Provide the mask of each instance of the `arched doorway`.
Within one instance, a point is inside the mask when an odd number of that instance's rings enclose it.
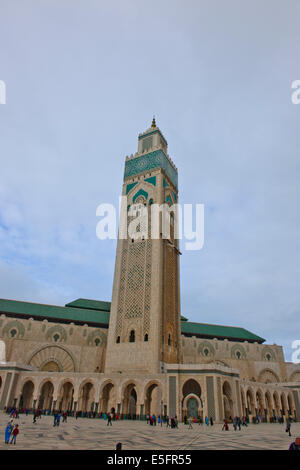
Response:
[[[199,418],[203,419],[203,405],[201,397],[202,390],[200,384],[194,379],[188,379],[184,384],[182,388],[182,420],[183,422],[185,417],[192,417]]]
[[[81,411],[85,413],[88,412],[92,412],[94,407],[94,396],[95,392],[94,390],[94,386],[91,382],[87,382],[82,386],[80,390],[79,403],[79,407]]]
[[[225,419],[233,419],[234,415],[233,410],[233,405],[232,392],[230,384],[226,381],[225,381],[222,388],[223,394],[223,395],[224,415]]]
[[[137,396],[135,389],[132,389],[131,394],[130,392],[129,405],[129,415],[132,417],[136,416],[136,412]]]
[[[197,419],[199,412],[199,403],[195,397],[189,397],[187,401],[187,417],[196,417]]]
[[[134,383],[130,383],[125,387],[122,403],[122,411],[123,415],[127,415],[128,418],[132,419],[136,419],[137,409],[136,410],[137,402],[137,395],[135,387],[136,387]]]
[[[248,414],[254,416],[255,414],[255,406],[253,393],[251,389],[248,389],[246,395],[247,410]]]
[[[257,410],[258,416],[261,416],[263,420],[264,418],[265,420],[265,409],[264,404],[263,395],[261,391],[262,390],[257,390],[256,395]]]
[[[32,381],[28,379],[23,386],[21,394],[19,406],[20,408],[24,408],[31,409],[33,405],[33,399],[34,385]]]
[[[102,396],[100,400],[100,412],[103,413],[107,413],[112,412],[112,409],[116,410],[116,405],[115,388],[114,384],[110,382],[106,384],[103,388],[102,392]]]
[[[52,382],[48,381],[43,384],[40,394],[38,402],[38,408],[41,410],[51,410],[52,405],[53,397],[54,386],[53,386]]]
[[[152,383],[147,387],[145,395],[145,414],[151,414],[149,415],[155,414],[156,416],[162,414],[162,394],[161,387],[159,387],[157,383]]]
[[[64,382],[60,389],[60,391],[58,399],[58,409],[59,409],[63,411],[72,411],[73,406],[73,402],[74,388],[72,383],[68,381]]]
[[[273,418],[273,413],[272,402],[271,395],[269,391],[268,390],[265,394],[265,399],[266,409],[267,417],[269,421]]]
[[[277,392],[274,392],[273,396],[274,408],[275,414],[277,417],[277,418],[281,416],[281,410],[279,397]]]

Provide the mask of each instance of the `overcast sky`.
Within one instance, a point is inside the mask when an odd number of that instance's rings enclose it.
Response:
[[[0,0],[0,79],[6,83],[6,104],[0,107],[0,297],[61,305],[80,297],[111,301],[116,241],[99,241],[96,236],[96,207],[103,202],[117,204],[122,185],[125,156],[137,151],[137,136],[150,126],[153,114],[168,143],[169,154],[178,168],[180,203],[205,204],[205,242],[202,251],[181,251],[181,312],[188,320],[244,327],[266,339],[267,343],[284,345],[286,360],[291,361],[291,341],[300,338],[300,210],[300,166],[299,143],[300,105],[291,104],[291,83],[300,77],[300,4],[298,0],[151,0],[120,0],[116,1],[86,0]]]

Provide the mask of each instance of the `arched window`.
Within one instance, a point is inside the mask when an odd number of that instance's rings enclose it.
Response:
[[[171,336],[169,333],[168,338],[168,344],[170,347],[171,343]]]
[[[135,342],[135,331],[133,330],[131,330],[129,340],[129,342]]]
[[[147,342],[148,342],[148,334],[145,334],[144,341]]]
[[[120,336],[118,336],[116,342],[116,343],[120,343]]]

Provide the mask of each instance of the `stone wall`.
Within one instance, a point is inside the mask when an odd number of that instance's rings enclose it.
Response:
[[[50,370],[58,371],[91,372],[103,372],[105,363],[105,354],[106,348],[107,330],[103,328],[94,328],[87,325],[64,324],[49,322],[47,320],[39,321],[32,319],[19,319],[8,317],[1,315],[0,339],[4,341],[6,345],[6,361],[13,362],[17,362],[34,366],[37,370]]]

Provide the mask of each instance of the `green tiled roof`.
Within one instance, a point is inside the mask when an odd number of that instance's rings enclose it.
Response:
[[[107,302],[85,299],[78,299],[69,303],[64,306],[57,306],[27,302],[3,299],[0,299],[0,314],[5,313],[3,314],[24,318],[48,319],[49,321],[66,322],[73,322],[79,324],[86,324],[108,328],[111,302]],[[227,339],[235,341],[245,341],[262,343],[266,340],[243,328],[227,326],[190,322],[182,315],[181,330],[183,335],[201,337],[211,339],[215,338],[222,339]]]
[[[230,339],[234,341],[245,341],[262,343],[266,340],[254,334],[243,328],[227,326],[206,324],[201,323],[189,322],[185,321],[181,323],[181,329],[182,333],[191,336],[195,335],[196,336],[206,337],[207,338]]]
[[[85,299],[80,298],[65,305],[67,307],[80,308],[94,310],[110,312],[111,304],[111,302],[100,301]]]
[[[21,317],[29,317],[41,319],[46,319],[61,322],[72,322],[82,324],[86,323],[91,325],[108,327],[109,319],[109,312],[97,310],[88,309],[57,306],[10,300],[0,299],[0,313],[15,315]]]

